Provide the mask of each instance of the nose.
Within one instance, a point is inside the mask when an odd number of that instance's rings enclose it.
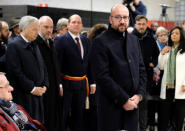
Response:
[[[9,91],[11,91],[11,93],[14,89],[10,84],[9,86]]]

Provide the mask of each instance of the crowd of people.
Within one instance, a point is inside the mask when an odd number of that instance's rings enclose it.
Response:
[[[83,22],[80,14],[73,14],[68,18],[63,18],[59,19],[55,30],[53,21],[50,16],[41,16],[39,19],[33,16],[24,16],[20,18],[13,18],[9,24],[5,21],[0,21],[0,130],[7,131],[29,130],[54,131],[119,131],[123,130],[134,131],[146,131],[149,127],[149,131],[154,131],[156,127],[160,131],[182,131],[185,114],[185,72],[184,68],[185,62],[185,21],[182,25],[182,27],[176,26],[168,32],[167,28],[158,25],[158,23],[152,23],[151,27],[148,27],[148,20],[146,16],[146,7],[141,0],[133,0],[133,4],[129,1],[114,5],[111,9],[109,20],[109,24],[95,24],[85,35],[81,33],[83,29]]]

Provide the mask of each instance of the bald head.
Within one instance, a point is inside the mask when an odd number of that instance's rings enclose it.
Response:
[[[128,8],[124,5],[122,4],[118,4],[114,5],[111,9],[111,15],[112,15],[118,12],[118,11],[122,11],[126,12],[130,13],[129,12]]]
[[[129,24],[129,13],[128,9],[125,5],[121,4],[116,4],[118,5],[113,6],[111,10],[111,15],[110,13],[109,21],[113,29],[117,30],[118,32],[122,32],[126,31],[127,28]]]
[[[39,30],[40,34],[45,38],[43,39],[49,39],[51,37],[53,29],[53,19],[52,21],[51,17],[47,16],[42,16],[42,18],[41,16],[39,20],[40,28],[40,32]]]

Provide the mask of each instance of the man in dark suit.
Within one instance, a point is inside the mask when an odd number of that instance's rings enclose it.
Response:
[[[8,44],[8,46],[6,54],[6,59],[7,75],[11,85],[14,87],[15,91],[13,95],[14,95],[15,102],[19,104],[24,107],[33,118],[42,122],[44,117],[43,95],[46,91],[46,87],[48,87],[48,80],[47,71],[44,64],[42,57],[39,50],[38,46],[32,43],[32,41],[33,41],[37,38],[39,29],[39,22],[37,18],[30,16],[25,16],[21,18],[19,26],[21,31],[21,34]]]
[[[99,103],[99,112],[100,131],[114,131],[123,130],[134,131],[138,131],[138,105],[144,96],[145,92],[146,78],[146,74],[137,38],[133,35],[128,33],[127,29],[129,22],[129,13],[128,8],[121,4],[117,4],[111,9],[111,13],[109,19],[110,24],[108,30],[103,33],[96,38],[93,42],[92,48],[93,64],[93,69],[95,73],[97,87],[99,87]]]
[[[39,47],[41,54],[44,60],[44,62],[47,68],[49,82],[49,86],[46,93],[44,95],[44,105],[45,109],[44,116],[45,125],[48,131],[61,131],[60,127],[61,125],[60,104],[59,88],[60,74],[59,68],[57,64],[57,60],[56,53],[51,37],[53,29],[53,20],[48,16],[43,16],[39,19],[40,29],[39,34],[35,42]],[[61,95],[63,95],[63,92],[61,87]]]
[[[55,44],[59,60],[61,72],[62,79],[63,95],[63,127],[65,128],[67,118],[71,113],[71,116],[70,131],[88,131],[84,129],[85,125],[84,124],[84,108],[88,109],[89,103],[88,98],[89,100],[89,92],[87,76],[88,64],[88,57],[90,49],[90,45],[89,41],[86,37],[82,36],[80,36],[80,32],[82,29],[82,21],[80,16],[75,14],[76,15],[72,15],[69,19],[68,28],[68,32],[65,34],[56,38],[54,42]],[[95,85],[90,85],[90,92],[91,94],[95,93]],[[90,83],[94,83],[92,82],[90,81]]]

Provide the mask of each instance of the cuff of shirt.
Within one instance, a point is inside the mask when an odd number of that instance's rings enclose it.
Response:
[[[32,93],[33,93],[36,87],[34,87],[31,92]]]
[[[93,86],[97,87],[96,86],[95,82],[94,84],[90,84],[90,87]]]
[[[61,84],[58,85],[60,86],[58,87],[63,88],[63,85]]]

